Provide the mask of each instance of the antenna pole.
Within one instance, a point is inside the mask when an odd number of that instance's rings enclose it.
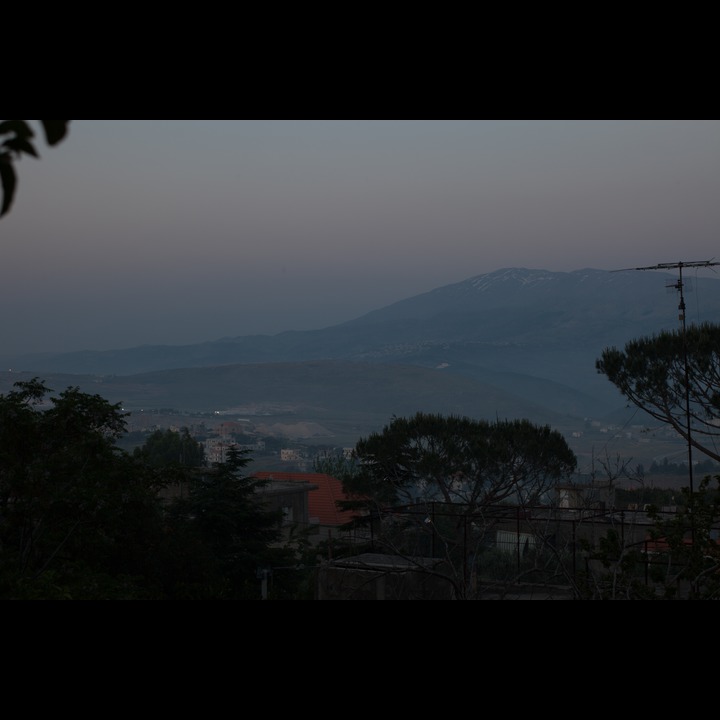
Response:
[[[691,430],[690,396],[689,385],[689,378],[688,355],[686,337],[686,321],[685,304],[683,290],[682,270],[683,264],[678,262],[679,281],[677,285],[680,299],[679,306],[679,317],[682,327],[682,339],[685,385],[686,420],[687,432],[688,460],[689,490],[692,497],[693,492],[693,472],[692,453]]]

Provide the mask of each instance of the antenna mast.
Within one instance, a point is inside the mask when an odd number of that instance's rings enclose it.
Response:
[[[689,489],[691,496],[693,492],[693,475],[691,429],[690,397],[689,388],[689,370],[687,353],[685,303],[683,289],[682,271],[684,267],[707,267],[719,265],[720,262],[707,261],[663,263],[652,266],[629,268],[624,270],[647,270],[678,269],[679,277],[678,282],[671,286],[678,290],[680,299],[679,304],[679,319],[681,323],[685,384],[686,425],[687,429],[688,463],[689,481]]]

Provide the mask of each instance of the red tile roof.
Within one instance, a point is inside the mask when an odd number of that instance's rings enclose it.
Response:
[[[311,522],[317,521],[322,526],[341,526],[359,514],[352,511],[340,511],[336,505],[336,501],[349,499],[343,491],[341,482],[332,476],[321,473],[283,472],[277,471],[260,471],[252,474],[261,479],[296,482],[307,482],[318,487],[308,492],[308,514]]]
[[[655,540],[647,538],[644,542],[644,551],[647,552],[654,553],[665,552],[670,550],[670,544],[666,538],[659,538]],[[690,546],[692,545],[692,541],[689,537],[682,540],[683,545]]]

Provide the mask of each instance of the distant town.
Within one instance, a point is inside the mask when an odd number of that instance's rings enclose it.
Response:
[[[118,443],[123,449],[131,450],[142,445],[153,431],[170,429],[179,432],[185,427],[193,439],[202,444],[208,464],[223,462],[230,447],[247,450],[252,458],[252,471],[313,472],[316,461],[324,456],[342,454],[349,456],[355,447],[351,444],[339,445],[333,442],[333,436],[314,422],[271,423],[272,411],[266,410],[260,415],[251,415],[246,408],[200,413],[188,413],[166,408],[127,412],[127,434]],[[659,487],[682,487],[687,478],[688,451],[685,441],[669,426],[661,425],[651,428],[642,425],[616,426],[586,418],[582,427],[563,430],[567,442],[578,458],[578,473],[580,477],[602,476],[607,464],[627,463],[631,473],[646,478],[649,484]],[[694,473],[714,474],[720,470],[716,463],[697,453],[693,458]]]

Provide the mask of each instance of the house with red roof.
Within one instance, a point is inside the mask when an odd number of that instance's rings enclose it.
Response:
[[[350,499],[343,490],[341,481],[324,473],[269,471],[261,471],[253,473],[254,477],[274,482],[293,483],[305,483],[309,485],[307,494],[308,508],[308,527],[316,528],[320,540],[336,537],[341,533],[348,532],[342,527],[360,514],[356,512],[340,510],[337,505],[337,501]]]

